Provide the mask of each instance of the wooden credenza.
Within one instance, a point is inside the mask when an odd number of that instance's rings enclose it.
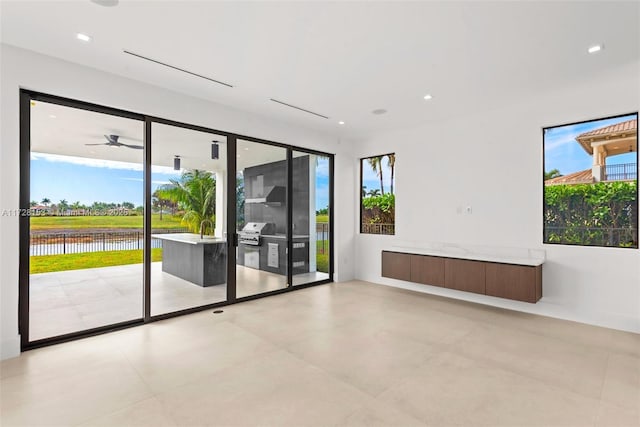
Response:
[[[481,294],[531,303],[536,303],[542,296],[542,265],[525,265],[504,263],[439,256],[417,254],[389,251],[382,251],[382,276],[384,277]]]

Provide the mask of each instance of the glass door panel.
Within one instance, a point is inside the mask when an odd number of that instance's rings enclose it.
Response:
[[[299,285],[329,279],[329,235],[329,188],[330,184],[329,175],[329,157],[306,153],[299,151],[293,151],[292,167],[293,171],[293,252],[292,261],[293,285]]]
[[[30,101],[30,161],[29,276],[29,342],[143,318],[143,148],[144,126],[141,121],[40,101]]]
[[[226,194],[227,152],[226,138],[216,134],[152,122],[151,137],[152,166],[151,171],[152,215],[151,316],[227,301]]]
[[[288,180],[287,153],[286,148],[242,140],[237,140],[237,221],[236,228],[238,236],[236,271],[236,297],[240,298],[286,288],[288,283],[287,242],[288,221],[287,216],[287,184]]]

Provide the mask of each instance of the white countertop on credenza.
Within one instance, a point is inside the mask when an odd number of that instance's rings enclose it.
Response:
[[[502,248],[494,247],[466,246],[450,244],[434,244],[423,246],[393,246],[386,250],[391,252],[395,252],[451,258],[519,265],[534,266],[538,266],[543,264],[546,256],[544,250],[520,248]]]

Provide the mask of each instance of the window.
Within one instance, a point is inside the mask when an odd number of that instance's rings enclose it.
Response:
[[[396,155],[392,153],[360,159],[360,168],[361,181],[360,185],[361,193],[360,213],[361,211],[360,233],[395,235],[395,200],[394,187],[395,165]]]
[[[637,125],[638,113],[546,128],[543,131],[544,155],[544,243],[591,246],[638,248],[638,130]]]

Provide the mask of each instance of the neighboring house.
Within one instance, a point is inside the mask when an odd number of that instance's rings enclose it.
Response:
[[[638,147],[637,134],[637,119],[633,119],[580,134],[575,139],[593,159],[593,168],[546,180],[544,185],[575,184],[614,181],[625,181],[638,179],[637,163],[633,163],[610,165],[605,164],[607,157],[630,152],[637,152]]]

